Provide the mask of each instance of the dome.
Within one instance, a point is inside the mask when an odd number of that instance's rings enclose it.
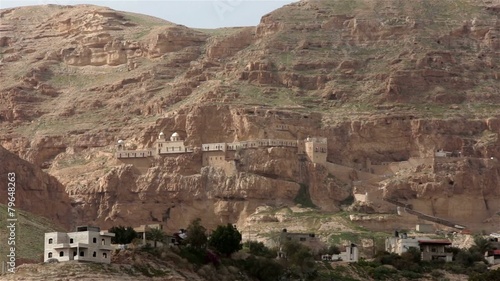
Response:
[[[124,141],[120,139],[119,141],[118,139],[118,144],[124,144]]]
[[[164,136],[164,133],[162,132],[160,132],[159,136]]]
[[[173,137],[179,137],[179,134],[176,132],[175,132],[170,136]]]
[[[164,139],[165,137],[164,133],[162,132],[161,131],[158,137],[158,139]]]

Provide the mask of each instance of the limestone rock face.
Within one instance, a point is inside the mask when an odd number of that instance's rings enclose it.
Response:
[[[14,172],[15,199],[13,208],[23,210],[43,216],[68,229],[72,223],[72,219],[71,201],[63,186],[55,177],[51,176],[44,172],[39,168],[13,154],[0,146],[0,159],[2,159],[2,165],[0,165],[0,177],[4,186],[0,191],[0,203],[6,205],[8,202],[8,190],[7,186],[10,181],[8,175]]]

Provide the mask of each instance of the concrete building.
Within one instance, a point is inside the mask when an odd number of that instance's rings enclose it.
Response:
[[[324,261],[338,261],[353,262],[357,262],[359,259],[359,251],[357,245],[356,245],[352,243],[347,246],[345,246],[345,251],[341,252],[339,253],[341,254],[326,255],[322,255],[321,258]]]
[[[341,252],[339,255],[339,256],[342,261],[349,262],[357,262],[359,259],[359,251],[357,245],[356,245],[352,243],[351,244],[345,247],[345,251]]]
[[[314,252],[317,252],[326,246],[318,239],[314,233],[296,233],[288,232],[287,229],[283,229],[280,235],[279,241],[280,249],[278,253],[278,257],[286,257],[286,253],[282,251],[282,248],[285,243],[293,241],[300,243],[309,248]]]
[[[421,259],[424,261],[438,260],[442,260],[448,262],[452,262],[453,253],[445,251],[446,246],[451,246],[452,242],[446,239],[419,239],[418,241],[421,254]]]
[[[445,251],[446,247],[452,244],[450,240],[444,239],[433,239],[426,237],[408,237],[405,232],[400,234],[396,231],[394,237],[387,237],[385,243],[385,249],[387,252],[399,254],[400,255],[408,251],[412,247],[419,250],[421,254],[421,260],[425,261],[438,260],[443,260],[447,262],[452,261],[453,254]]]
[[[96,262],[101,263],[111,263],[111,253],[113,249],[111,245],[111,237],[115,237],[115,234],[102,231],[97,227],[85,226],[78,226],[75,232],[63,233],[65,232],[55,232],[45,233],[44,260],[46,262],[50,259],[56,259],[59,261],[68,261],[72,260]]]

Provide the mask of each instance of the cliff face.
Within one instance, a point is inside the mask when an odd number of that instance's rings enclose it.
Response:
[[[72,214],[71,201],[65,190],[64,186],[54,177],[49,175],[41,170],[41,169],[22,159],[0,146],[0,158],[2,163],[0,166],[0,178],[4,186],[0,191],[0,203],[7,205],[8,201],[8,183],[13,181],[15,189],[15,193],[13,197],[15,198],[13,209],[16,210],[20,209],[52,219],[56,223],[68,229],[72,222]],[[10,174],[14,172],[14,177]],[[14,181],[9,180],[13,177]],[[9,187],[14,187],[10,184]]]
[[[382,201],[381,195],[409,203],[422,212],[455,220],[481,229],[494,220],[498,209],[498,165],[495,159],[500,159],[499,73],[498,4],[479,1],[348,1],[321,1],[309,0],[287,5],[263,17],[259,26],[206,31],[194,30],[155,18],[88,5],[27,7],[0,10],[0,72],[4,78],[0,90],[0,144],[20,157],[45,169],[62,183],[72,202],[72,213],[67,205],[47,215],[70,214],[60,220],[72,220],[72,224],[93,223],[106,228],[115,224],[133,225],[160,222],[172,229],[185,226],[192,218],[201,217],[208,226],[229,222],[243,223],[261,205],[278,206],[309,202],[326,211],[336,211],[350,203],[356,195],[367,193],[378,200],[368,209],[378,212],[395,212],[395,207]],[[201,144],[262,139],[302,140],[310,136],[328,138],[328,163],[313,163],[297,154],[297,149],[276,147],[240,150],[231,160],[203,168]],[[113,153],[117,139],[125,140],[127,148],[150,148],[161,131],[167,135],[178,132],[188,146],[196,147],[193,153],[150,159],[116,160]],[[458,157],[434,159],[439,149]],[[453,207],[462,204],[469,207],[456,211]]]

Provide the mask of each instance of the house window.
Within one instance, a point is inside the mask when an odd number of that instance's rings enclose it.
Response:
[[[80,251],[80,256],[84,257],[84,251]]]
[[[50,238],[49,237],[48,244],[53,244],[53,240],[54,239]]]
[[[70,244],[74,243],[74,239],[72,238],[70,238]]]
[[[94,250],[93,255],[93,257],[96,257],[96,252]]]
[[[93,239],[93,243],[97,243],[97,238],[94,237]]]
[[[62,257],[64,256],[64,252],[62,251],[60,251],[59,256]]]
[[[48,258],[52,258],[52,253],[50,251],[48,254]]]
[[[431,252],[436,252],[436,248],[432,247],[434,248],[431,248]]]
[[[103,245],[107,244],[105,242],[105,239],[102,239],[101,244]]]
[[[103,258],[107,259],[107,253],[103,253]]]

